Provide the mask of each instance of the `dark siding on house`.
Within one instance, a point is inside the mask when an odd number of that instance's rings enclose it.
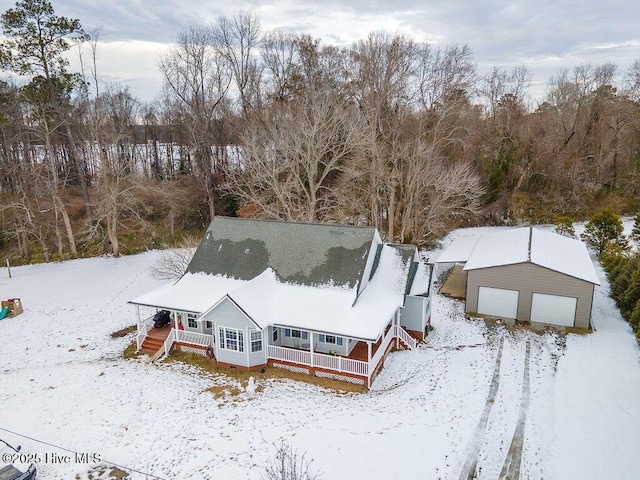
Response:
[[[526,321],[530,320],[531,305],[533,293],[539,293],[564,296],[577,298],[575,326],[581,328],[589,328],[591,315],[594,288],[594,284],[527,262],[518,264],[492,267],[467,271],[466,312],[473,313],[477,311],[479,286],[516,290],[520,291],[517,318],[519,320]]]

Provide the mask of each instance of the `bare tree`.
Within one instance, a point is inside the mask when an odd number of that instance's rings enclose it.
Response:
[[[269,122],[255,122],[242,136],[242,162],[240,168],[233,169],[227,190],[241,198],[244,202],[257,204],[260,215],[270,218],[280,218],[288,220],[323,221],[331,215],[337,201],[336,183],[348,164],[364,154],[367,139],[364,127],[355,108],[340,98],[330,94],[313,94],[304,105],[282,108]]]
[[[626,90],[632,100],[636,101],[640,101],[640,59],[636,59],[628,68],[625,76],[625,82]]]
[[[200,242],[200,238],[193,235],[188,235],[182,239],[176,247],[163,253],[152,269],[152,274],[155,278],[163,280],[177,280],[183,276]]]
[[[261,40],[261,29],[259,20],[257,16],[248,12],[237,12],[232,17],[220,16],[213,28],[213,34],[215,42],[221,53],[228,61],[232,71],[234,81],[240,97],[241,112],[245,118],[253,109],[259,108],[260,92],[260,69],[255,54]]]
[[[231,65],[225,54],[220,53],[221,46],[216,44],[216,39],[211,28],[192,26],[179,35],[178,44],[161,58],[159,66],[164,76],[167,88],[178,101],[180,109],[184,116],[183,125],[187,134],[189,145],[193,147],[195,159],[195,174],[202,180],[207,197],[210,219],[214,218],[217,183],[216,177],[222,169],[226,139],[220,132],[219,128],[225,118],[225,101],[232,79]]]
[[[2,14],[1,21],[5,38],[0,47],[0,65],[9,68],[22,75],[29,74],[34,76],[26,88],[32,92],[32,98],[39,98],[41,103],[54,110],[61,131],[65,138],[69,156],[75,166],[84,199],[87,221],[91,222],[91,211],[87,177],[84,163],[78,152],[71,126],[68,97],[78,79],[67,71],[68,61],[63,54],[74,45],[86,41],[88,37],[77,20],[56,15],[52,6],[47,0],[29,1],[24,0]]]
[[[268,96],[277,102],[282,103],[292,100],[296,94],[299,94],[301,88],[300,84],[302,80],[301,69],[298,58],[298,36],[294,34],[274,31],[266,34],[262,44],[262,58],[270,88]]]
[[[268,461],[264,468],[264,472],[261,476],[263,480],[318,480],[321,478],[319,474],[311,469],[313,462],[306,459],[305,454],[301,454],[283,441],[282,440],[274,457]]]
[[[386,217],[389,240],[394,242],[395,232],[395,206],[397,202],[397,192],[398,178],[397,171],[399,159],[394,154],[397,150],[393,148],[398,132],[398,121],[399,113],[404,110],[409,102],[411,80],[416,70],[417,46],[411,38],[400,35],[390,35],[384,32],[371,32],[367,39],[357,43],[352,50],[352,76],[353,96],[360,106],[367,123],[370,148],[370,166],[367,171],[369,181],[368,194],[372,223],[379,228]]]

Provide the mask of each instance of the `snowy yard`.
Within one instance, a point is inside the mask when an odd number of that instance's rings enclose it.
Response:
[[[243,393],[223,403],[204,389],[225,381],[176,363],[149,364],[146,359],[123,360],[121,354],[134,337],[112,339],[109,334],[134,323],[134,309],[125,302],[161,284],[150,276],[149,268],[160,255],[159,251],[119,259],[100,258],[14,268],[10,280],[5,269],[0,270],[0,298],[22,298],[25,314],[0,321],[0,427],[76,451],[99,454],[103,459],[163,478],[257,479],[281,438],[308,457],[324,478],[390,479],[394,478],[459,479],[474,465],[481,479],[498,479],[508,458],[521,455],[520,479],[636,479],[640,452],[640,348],[608,295],[608,284],[601,268],[597,268],[603,287],[597,287],[593,316],[596,331],[590,335],[539,335],[465,319],[462,304],[439,296],[434,297],[432,323],[435,328],[426,344],[413,351],[392,353],[368,394],[340,394],[308,384],[285,380],[266,380],[260,393]],[[41,479],[86,478],[91,464],[72,462],[38,464]],[[0,438],[23,446],[23,451],[40,455],[69,453],[1,431]],[[133,472],[132,478],[154,478]]]

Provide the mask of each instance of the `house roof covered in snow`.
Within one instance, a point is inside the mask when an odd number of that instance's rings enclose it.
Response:
[[[187,273],[176,282],[169,283],[133,299],[129,303],[144,306],[197,313],[201,313],[205,311],[228,293],[241,287],[246,281],[234,279],[228,277],[198,273]]]
[[[372,228],[276,222],[215,217],[186,272],[180,280],[133,299],[130,303],[181,311],[203,313],[213,310],[222,299],[228,297],[259,326],[275,325],[331,333],[341,336],[375,341],[399,307],[403,307],[405,294],[423,295],[428,291],[428,270],[419,262],[416,247],[411,245],[382,245],[376,230]],[[366,282],[361,283],[368,263],[372,272]],[[370,250],[372,245],[376,246],[375,252]]]
[[[356,299],[356,290],[331,287],[313,287],[283,283],[272,269],[267,269],[255,278],[228,295],[257,325],[263,328],[269,325],[275,325],[331,333],[341,336],[375,341],[398,308],[403,305],[409,266],[405,262],[397,249],[385,245],[381,251],[378,265],[375,274],[360,295]]]
[[[529,262],[595,284],[600,284],[586,247],[581,241],[531,227],[527,227],[501,231],[483,235],[477,242],[464,267],[464,271]]]
[[[324,224],[315,224],[234,218],[217,216],[210,224],[186,271],[191,273],[202,272],[215,275],[224,275],[235,279],[252,280],[270,267],[283,282],[310,286],[332,284],[351,288],[361,283],[372,242],[377,234],[375,228]]]
[[[430,274],[431,274],[430,268],[425,262],[414,262],[412,265],[415,269],[412,276],[410,273],[408,294],[414,296],[423,295],[421,296],[429,295]]]

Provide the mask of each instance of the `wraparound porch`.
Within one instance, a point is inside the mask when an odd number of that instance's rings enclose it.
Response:
[[[263,340],[265,344],[265,364],[322,377],[328,377],[359,384],[369,387],[382,364],[386,355],[394,345],[412,349],[418,342],[393,320],[387,327],[383,335],[375,342],[358,341],[348,353],[343,355],[312,350],[314,345],[302,343],[296,347],[275,345],[267,342],[269,329],[265,329]],[[164,355],[168,355],[175,344],[187,349],[203,354],[207,351],[213,358],[215,349],[215,339],[213,335],[176,329],[172,322],[171,328],[153,329],[153,316],[138,324],[138,349],[153,353],[152,361]],[[309,332],[310,340],[318,333]],[[243,368],[242,364],[233,366]],[[251,348],[250,344],[242,348]]]

